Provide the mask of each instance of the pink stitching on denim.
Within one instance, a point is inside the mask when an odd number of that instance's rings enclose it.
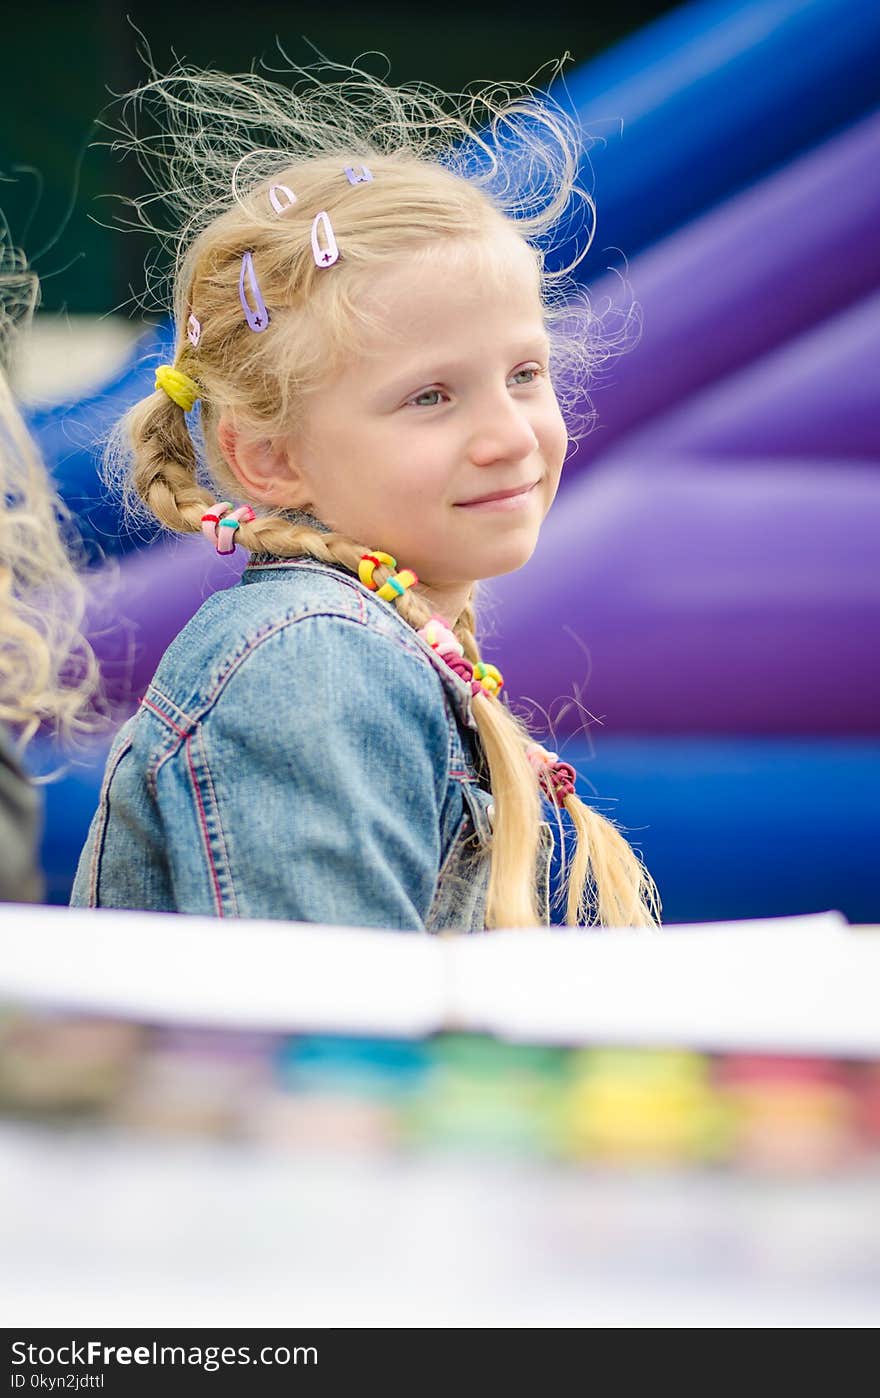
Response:
[[[203,839],[213,882],[218,916],[224,916],[222,901],[222,895],[216,869],[214,863],[206,815],[191,750],[192,735],[186,738],[184,744],[197,799],[198,810],[202,829]]]
[[[247,657],[261,645],[288,627],[308,619],[325,616],[354,625],[360,624],[357,619],[338,612],[330,612],[324,609],[318,609],[299,614],[292,617],[286,617],[265,631],[250,639],[243,650],[233,661],[230,666],[218,680],[216,687],[204,695],[204,701],[196,722],[200,720],[204,714],[213,704],[220,693]],[[375,634],[395,645],[414,659],[418,659],[418,652],[407,646],[401,638],[378,630]]]
[[[463,709],[466,727],[475,728],[471,708],[472,696],[463,684],[417,632],[404,623],[415,642],[415,653],[422,653],[432,664],[441,681],[445,697],[450,694]],[[255,570],[296,567],[319,574],[326,573],[326,566],[315,560],[298,558],[269,563],[248,563],[247,567]],[[336,573],[337,580],[358,598],[362,621],[366,620],[367,602],[374,594],[352,575],[346,576]],[[388,636],[410,653],[414,653],[400,638]],[[316,612],[303,615],[319,615],[324,613]]]
[[[141,706],[149,709],[169,725],[180,737],[187,737],[187,731],[178,726],[164,711],[154,704],[148,698],[144,697],[141,701]]]

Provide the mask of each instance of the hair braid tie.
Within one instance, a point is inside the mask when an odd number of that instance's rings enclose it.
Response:
[[[393,556],[378,550],[373,553],[366,553],[361,556],[358,565],[358,575],[361,582],[371,591],[375,591],[382,600],[393,601],[402,596],[407,589],[417,584],[419,580],[417,576],[412,570],[406,568],[397,573],[397,561]],[[376,566],[384,565],[393,571],[382,586],[377,585],[373,577]]]
[[[155,388],[165,392],[170,399],[185,412],[190,412],[201,396],[201,390],[198,384],[184,372],[169,365],[159,365],[155,372]]]
[[[567,796],[576,794],[576,772],[570,764],[558,760],[558,755],[547,750],[539,744],[533,743],[526,748],[526,756],[537,776],[539,784],[551,802],[559,806],[563,805]]]
[[[432,616],[417,633],[438,655],[456,675],[470,685],[472,695],[487,693],[495,697],[503,686],[503,677],[496,666],[480,661],[474,664],[464,656],[463,647],[442,617]]]

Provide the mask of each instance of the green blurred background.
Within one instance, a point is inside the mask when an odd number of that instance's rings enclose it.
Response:
[[[7,8],[3,22],[7,52],[0,112],[0,201],[15,243],[25,248],[42,280],[42,305],[46,310],[94,314],[125,308],[142,289],[144,257],[155,248],[148,237],[107,227],[124,210],[111,196],[142,192],[135,163],[92,143],[103,138],[94,121],[114,93],[128,91],[144,79],[145,67],[137,52],[146,39],[158,68],[167,71],[175,58],[232,72],[246,70],[255,54],[277,65],[276,37],[293,60],[305,64],[315,59],[313,45],[333,61],[348,62],[372,49],[388,57],[393,82],[420,80],[457,90],[478,79],[524,81],[543,64],[571,53],[570,71],[673,6],[665,0],[622,0],[612,6],[564,1],[544,8],[498,0],[475,7],[455,0],[440,6],[414,6],[386,1],[379,7],[343,0],[327,7],[260,2],[187,8],[163,0],[124,9],[108,3],[45,2]]]

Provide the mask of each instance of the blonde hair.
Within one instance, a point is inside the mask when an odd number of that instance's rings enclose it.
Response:
[[[22,419],[5,372],[17,329],[30,317],[39,297],[38,279],[28,271],[23,255],[6,244],[4,227],[0,223],[0,720],[14,732],[23,748],[43,723],[49,723],[58,735],[69,739],[93,730],[98,712],[93,706],[99,691],[98,665],[91,648],[80,632],[85,600],[84,586],[73,564],[78,546],[73,524],[53,488],[44,465]]]
[[[161,390],[140,403],[125,418],[110,452],[110,468],[163,526],[182,533],[197,532],[214,488],[235,494],[236,484],[216,444],[219,415],[231,413],[238,429],[267,440],[287,434],[329,368],[351,354],[360,332],[374,328],[358,293],[369,273],[449,239],[486,240],[505,229],[532,247],[553,353],[553,371],[563,413],[583,391],[583,381],[610,353],[585,294],[571,298],[570,267],[551,272],[546,259],[562,216],[594,211],[590,195],[577,184],[581,142],[574,121],[545,96],[513,96],[498,86],[452,97],[421,84],[395,88],[355,66],[334,82],[296,65],[293,87],[252,74],[238,77],[179,68],[166,78],[156,75],[126,101],[115,145],[132,149],[150,173],[164,172],[164,196],[184,225],[175,238],[176,368],[196,379],[201,392],[200,430],[192,436],[183,411]],[[534,926],[541,803],[538,781],[525,753],[531,735],[505,702],[484,692],[474,697],[473,711],[487,759],[495,810],[486,927]],[[564,801],[578,836],[567,882],[567,924],[654,926],[659,922],[659,898],[649,874],[615,825],[571,794]],[[242,526],[236,537],[247,549],[289,557],[307,555],[357,572],[358,560],[381,540],[360,541],[293,522],[275,511]],[[269,333],[253,334],[246,324],[238,294],[242,256],[251,251],[272,323]],[[326,210],[343,255],[330,276],[316,267],[311,246],[312,219]],[[469,660],[478,661],[474,592],[454,628]],[[396,602],[402,617],[418,630],[432,610],[415,587]],[[159,137],[138,138],[131,118],[157,104],[163,109]],[[297,202],[282,214],[274,212],[267,195],[273,183],[293,188]],[[369,198],[343,177],[343,167],[364,165],[373,175]],[[157,232],[149,199],[135,203],[139,219]],[[195,349],[185,335],[190,314],[200,322],[201,337]]]

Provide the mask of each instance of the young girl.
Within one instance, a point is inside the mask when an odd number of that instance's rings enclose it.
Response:
[[[18,410],[4,371],[17,327],[32,313],[39,287],[20,255],[8,246],[0,218],[0,901],[36,901],[44,889],[36,861],[40,808],[37,791],[21,767],[21,753],[43,722],[66,738],[92,727],[88,709],[97,689],[97,665],[90,648],[78,632],[84,604],[84,590],[71,562],[69,525]]]
[[[479,660],[475,583],[526,565],[558,486],[568,440],[549,365],[585,362],[584,340],[567,340],[543,252],[574,191],[578,153],[573,127],[548,101],[486,99],[490,136],[477,135],[475,98],[454,107],[422,86],[396,90],[355,68],[346,79],[293,90],[261,80],[179,72],[142,89],[177,115],[168,154],[172,196],[190,210],[176,262],[176,358],[156,373],[156,391],[128,415],[121,453],[129,484],[160,523],[227,553],[240,544],[252,554],[240,585],[210,597],[168,650],[137,713],[122,729],[110,754],[101,801],[77,873],[73,903],[438,931],[531,926],[548,921],[551,830],[541,806],[565,805],[578,837],[567,890],[567,924],[655,925],[659,907],[651,879],[615,826],[576,798],[573,770],[534,742],[505,701],[501,670]]]

